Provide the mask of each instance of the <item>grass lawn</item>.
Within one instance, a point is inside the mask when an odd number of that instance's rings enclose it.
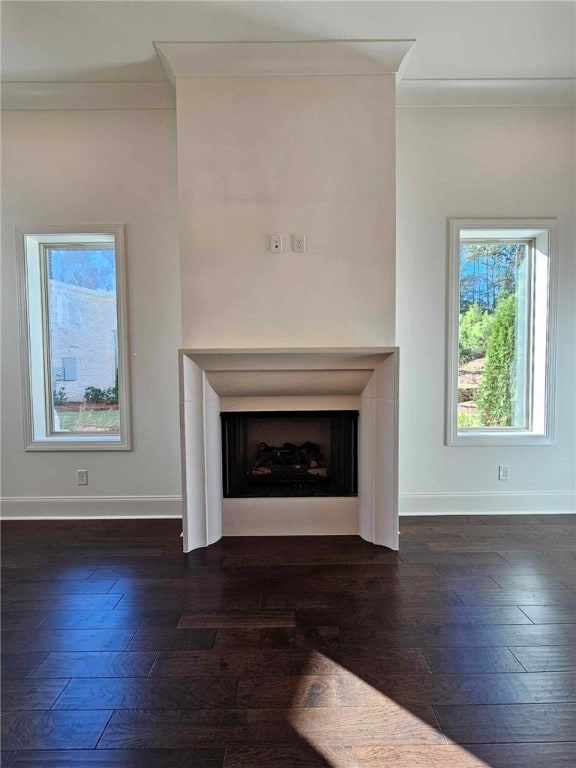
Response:
[[[118,409],[111,409],[107,410],[91,410],[69,411],[62,410],[58,413],[60,429],[75,432],[83,432],[87,431],[94,432],[119,432],[120,426],[120,418]]]

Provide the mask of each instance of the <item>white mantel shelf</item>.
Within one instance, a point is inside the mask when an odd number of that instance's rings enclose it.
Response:
[[[183,349],[179,351],[184,537],[184,552],[214,543],[223,535],[321,535],[358,534],[366,540],[394,549],[398,549],[398,347],[357,347],[353,348],[291,348]],[[359,498],[294,498],[222,499],[222,454],[220,413],[231,405],[238,410],[317,410],[349,407],[352,401],[359,412]]]
[[[292,348],[276,347],[274,348],[192,348],[179,350],[180,355],[192,358],[209,358],[205,362],[211,361],[211,368],[219,363],[223,363],[227,365],[235,359],[244,368],[247,361],[258,360],[264,363],[276,356],[281,356],[285,361],[286,365],[296,364],[301,357],[310,363],[310,358],[318,358],[318,362],[329,363],[333,367],[347,362],[357,364],[366,359],[363,367],[370,368],[369,360],[375,356],[386,356],[398,352],[398,347],[342,347],[314,348],[298,347]]]

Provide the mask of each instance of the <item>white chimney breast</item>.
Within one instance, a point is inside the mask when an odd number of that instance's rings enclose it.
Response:
[[[179,204],[180,208],[182,307],[182,340],[185,347],[288,346],[378,346],[395,344],[395,146],[394,75],[375,76],[239,77],[202,76],[177,78]],[[267,239],[270,232],[307,232],[308,246],[306,254],[269,254]]]
[[[406,41],[356,41],[344,44],[327,43],[242,45],[164,44],[157,46],[176,83],[182,311],[181,399],[184,505],[184,546],[186,551],[215,542],[222,535],[359,534],[372,543],[398,548],[397,485],[398,356],[395,341],[395,74],[411,43]],[[359,497],[223,499],[219,413],[224,407],[285,410],[347,406],[359,411]],[[269,233],[278,233],[290,244],[290,233],[306,233],[306,253],[269,253]]]

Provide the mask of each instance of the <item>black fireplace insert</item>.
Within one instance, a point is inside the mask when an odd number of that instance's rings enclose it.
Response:
[[[225,412],[221,414],[223,457],[223,493],[225,498],[297,496],[356,496],[358,491],[357,452],[358,411],[275,411],[271,412]]]

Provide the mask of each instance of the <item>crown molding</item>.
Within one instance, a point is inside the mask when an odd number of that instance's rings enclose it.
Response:
[[[176,77],[204,75],[237,76],[371,75],[388,74],[398,72],[406,55],[416,40],[375,40],[341,40],[266,42],[218,42],[214,43],[176,42],[156,42],[155,47],[169,78],[173,83]]]
[[[397,107],[451,107],[474,106],[576,106],[576,78],[538,79],[404,79],[399,81],[397,91]]]
[[[3,110],[140,110],[175,109],[175,93],[170,84],[165,82],[91,82],[87,83],[73,82],[3,82],[1,88],[1,101]]]
[[[397,107],[514,107],[576,107],[576,78],[541,79],[397,79]],[[70,82],[4,82],[1,86],[2,110],[150,110],[176,109],[175,90],[169,82],[92,82],[88,83]]]

